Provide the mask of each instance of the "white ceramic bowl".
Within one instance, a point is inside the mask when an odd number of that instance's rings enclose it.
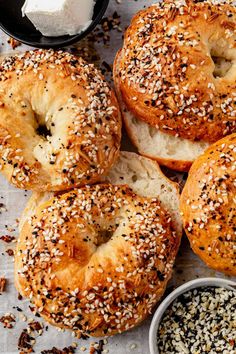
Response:
[[[151,354],[159,354],[157,343],[157,334],[158,330],[162,317],[166,310],[173,301],[182,294],[190,290],[201,287],[206,286],[210,286],[223,287],[228,289],[235,290],[236,283],[232,281],[226,279],[216,278],[202,278],[193,280],[186,283],[176,289],[168,295],[158,308],[155,313],[152,321],[149,333],[149,345]]]

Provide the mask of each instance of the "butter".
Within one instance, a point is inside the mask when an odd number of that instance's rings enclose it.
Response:
[[[38,30],[45,36],[52,37],[67,35],[75,35],[85,30],[92,22],[93,12],[95,3],[94,0],[26,0],[22,8],[22,15],[27,16],[36,28]]]

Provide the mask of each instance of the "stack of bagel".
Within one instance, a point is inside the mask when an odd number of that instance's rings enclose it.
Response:
[[[7,58],[0,64],[0,170],[15,187],[34,191],[21,217],[15,263],[15,284],[21,295],[30,299],[42,317],[57,327],[72,329],[79,335],[106,336],[126,331],[143,321],[163,295],[171,275],[184,228],[193,250],[208,266],[231,275],[236,275],[236,197],[236,10],[231,1],[165,0],[139,12],[133,19],[125,35],[123,48],[118,52],[114,64],[114,93],[98,69],[83,60],[65,51],[37,50]],[[179,186],[167,178],[157,163],[176,171],[189,172],[187,182],[181,195]],[[122,118],[128,134],[138,153],[120,151]]]

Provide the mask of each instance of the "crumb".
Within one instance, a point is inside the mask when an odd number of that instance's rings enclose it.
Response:
[[[71,354],[75,353],[75,347],[74,349],[71,345],[70,347],[67,347],[61,350],[54,347],[50,350],[45,350],[40,353],[42,354]]]
[[[8,42],[11,46],[13,50],[22,44],[21,43],[21,42],[11,37],[9,37]]]
[[[29,322],[29,327],[31,331],[41,331],[43,328],[43,324],[39,322],[35,321],[30,323]]]
[[[130,347],[131,350],[133,350],[137,348],[137,345],[135,344],[131,344]]]
[[[4,316],[0,317],[0,323],[2,323],[4,327],[5,328],[12,329],[14,325],[15,321],[15,315],[11,313],[6,313]]]
[[[12,249],[8,249],[7,251],[6,249],[6,253],[9,254],[7,255],[11,257],[14,256],[14,251]]]
[[[6,278],[2,277],[0,279],[0,293],[3,293],[5,291],[6,283]]]
[[[7,211],[6,206],[2,203],[0,203],[0,214],[3,214],[1,213]]]
[[[87,37],[92,42],[96,41],[100,42],[102,40],[105,45],[109,43],[110,41],[110,35],[109,33],[113,30],[117,30],[118,32],[122,32],[122,30],[120,26],[121,21],[120,19],[120,15],[115,11],[112,16],[106,17],[103,18],[100,25]]]
[[[91,347],[90,345],[90,350],[89,354],[95,354],[96,352],[96,350],[93,345]]]
[[[7,243],[10,243],[15,240],[15,237],[14,236],[6,235],[2,235],[1,237],[0,235],[0,240],[1,240]]]
[[[32,341],[35,339],[28,334],[26,329],[24,329],[19,338],[18,343],[18,348],[19,350],[23,350],[23,353],[30,353],[34,350],[33,349]]]
[[[99,343],[98,348],[96,350],[97,354],[102,354],[103,352],[104,345],[104,341],[102,340],[100,340]]]

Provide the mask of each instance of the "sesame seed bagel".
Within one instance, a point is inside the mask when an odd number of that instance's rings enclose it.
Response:
[[[119,70],[119,65],[120,51],[117,55],[114,67],[114,81],[116,92],[127,133],[132,142],[140,154],[151,159],[155,160],[160,164],[177,171],[188,171],[190,168],[194,160],[205,151],[209,144],[203,141],[195,142],[165,133],[138,118],[130,111],[128,109],[123,100],[120,89]]]
[[[94,66],[67,52],[47,50],[37,50],[4,59],[0,66],[0,165],[2,173],[18,188],[41,191],[58,191],[99,181],[102,174],[108,170],[117,158],[120,145],[121,133],[121,121],[118,105],[114,94],[99,71]]]
[[[141,11],[133,19],[130,26],[126,31],[123,48],[116,58],[114,67],[118,76],[120,93],[127,109],[135,118],[168,135],[175,138],[186,139],[191,142],[212,143],[236,131],[236,99],[236,8],[232,5],[232,1],[204,1],[182,0],[174,1],[166,0]],[[137,135],[134,130],[133,135]]]
[[[180,236],[175,232],[170,215],[155,198],[142,197],[136,194],[126,185],[115,186],[106,184],[87,186],[59,195],[34,193],[22,217],[20,228],[20,235],[15,256],[15,283],[20,294],[31,299],[41,316],[53,325],[74,330],[78,335],[105,336],[123,332],[139,324],[151,311],[153,307],[161,297],[171,276],[173,265],[180,241]]]
[[[208,266],[216,270],[232,275],[236,276],[236,256],[235,252],[236,240],[236,171],[236,133],[222,139],[213,145],[200,157],[195,161],[190,170],[189,176],[181,197],[181,210],[183,217],[184,228],[189,239],[193,250]]]

